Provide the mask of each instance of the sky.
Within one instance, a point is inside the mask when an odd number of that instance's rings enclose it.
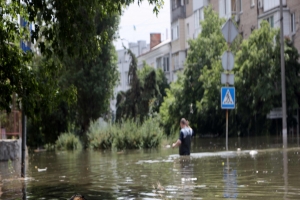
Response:
[[[144,40],[148,43],[150,43],[150,33],[162,33],[161,37],[162,41],[166,40],[166,32],[168,32],[168,39],[170,39],[170,0],[165,0],[163,6],[157,16],[153,11],[153,6],[150,6],[147,0],[144,0],[139,6],[137,3],[137,1],[129,6],[129,7],[125,9],[120,21],[119,30],[119,39],[113,43],[117,50],[122,49],[122,42],[128,48],[128,42],[136,42],[139,40]]]

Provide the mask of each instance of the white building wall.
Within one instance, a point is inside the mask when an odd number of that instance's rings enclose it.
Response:
[[[195,11],[201,8],[203,8],[203,7],[208,5],[208,0],[193,0],[193,11]]]
[[[231,5],[231,0],[219,0],[219,16],[220,18],[224,18],[228,19],[232,16]]]
[[[193,39],[194,34],[195,30],[194,25],[194,15],[191,15],[191,16],[185,19],[185,27],[186,31],[185,36],[185,48],[187,49],[189,48],[188,41],[188,40]]]
[[[280,0],[263,0],[263,6],[264,12],[268,11],[272,9],[280,6]],[[285,5],[286,5],[286,0],[282,0],[282,4]]]

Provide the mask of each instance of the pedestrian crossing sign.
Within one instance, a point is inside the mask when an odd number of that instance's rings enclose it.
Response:
[[[222,87],[221,90],[221,108],[224,109],[234,109],[235,107],[235,88],[233,87]]]

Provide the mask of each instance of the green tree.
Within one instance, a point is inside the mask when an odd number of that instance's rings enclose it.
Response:
[[[129,55],[131,59],[129,71],[130,88],[127,92],[122,91],[118,93],[117,100],[117,105],[116,103],[117,111],[116,116],[117,120],[124,118],[132,118],[135,120],[140,120],[141,122],[152,113],[157,112],[159,107],[162,102],[163,95],[165,92],[165,90],[168,86],[167,80],[164,75],[161,69],[156,70],[148,65],[144,62],[144,66],[141,70],[137,70],[137,60],[134,54],[129,50],[127,50]]]
[[[281,97],[280,52],[279,31],[271,28],[267,21],[262,21],[260,29],[254,31],[250,36],[248,40],[244,40],[236,56],[236,62],[234,70],[236,75],[236,94],[237,98],[236,103],[236,111],[241,120],[240,123],[240,130],[244,132],[257,132],[268,131],[272,122],[265,118],[272,108],[281,107]],[[298,61],[299,55],[297,51],[290,42],[286,40],[285,43],[285,55],[286,77],[286,83],[287,107],[292,111],[296,108],[298,108],[299,81],[300,81],[298,75],[300,68]]]
[[[161,118],[161,122],[167,135],[171,135],[177,133],[179,120],[183,117],[183,113],[181,111],[182,107],[182,103],[181,98],[182,100],[184,82],[184,78],[183,74],[179,73],[177,75],[178,77],[176,81],[171,83],[169,88],[166,89],[166,95],[163,99],[163,101],[159,109],[159,113]]]
[[[79,126],[80,125],[83,132],[87,131],[91,121],[93,121],[99,118],[104,114],[109,113],[109,101],[113,94],[113,89],[115,85],[118,78],[117,63],[117,59],[115,50],[112,41],[104,47],[96,60],[87,62],[86,61],[78,60],[74,62],[70,62],[69,66],[73,68],[70,76],[70,83],[76,87],[77,91],[77,104],[76,109],[77,113],[76,118]]]
[[[18,6],[16,2],[7,3],[6,1],[1,1],[0,4],[0,70],[0,109],[6,109],[9,113],[12,102],[12,97],[13,93],[17,93],[17,103],[23,98],[23,103],[32,101],[26,94],[30,93],[34,91],[36,86],[36,82],[33,76],[32,71],[29,65],[31,60],[32,55],[30,52],[26,53],[21,50],[19,46],[21,38],[23,40],[29,39],[28,32],[26,28],[19,28],[16,23],[18,20],[18,13],[23,13],[24,9]]]
[[[64,78],[60,75],[64,73],[64,67],[58,59],[54,57],[48,58],[40,56],[35,56],[32,67],[37,81],[37,92],[31,95],[34,99],[33,114],[30,115],[28,119],[28,145],[35,147],[41,146],[46,143],[54,143],[57,139],[60,133],[67,132],[70,128],[71,124],[75,122],[75,111],[74,107],[76,102],[76,88],[73,86],[67,87]]]
[[[150,112],[154,112],[158,113],[159,112],[159,108],[161,104],[163,101],[163,97],[166,96],[166,89],[169,88],[169,84],[167,79],[162,69],[155,69],[147,64],[145,61],[143,64],[143,68],[139,70],[138,71],[138,76],[141,81],[143,86],[144,86],[144,93],[148,91],[154,91],[154,97],[152,99],[150,97],[147,99],[151,99],[150,101],[150,108],[148,109]],[[154,77],[156,80],[156,84],[155,82],[151,83],[151,81],[154,81]],[[152,78],[151,77],[152,74]],[[153,89],[154,86],[154,90]]]
[[[94,59],[85,59],[81,57],[70,57],[67,53],[62,60],[54,54],[50,56],[36,56],[34,63],[35,74],[38,85],[38,93],[34,95],[36,98],[34,114],[30,119],[29,127],[30,135],[34,139],[29,139],[29,144],[35,146],[41,145],[45,143],[54,143],[61,132],[68,132],[85,133],[89,126],[91,120],[95,120],[109,112],[109,100],[112,95],[112,91],[118,77],[116,66],[116,53],[112,43],[119,23],[119,16],[115,15],[109,19],[95,20],[98,24],[97,29],[94,35],[96,35],[104,28],[109,30],[110,39],[106,45],[98,53],[98,57]]]
[[[110,40],[109,28],[102,27],[96,38],[94,33],[99,27],[95,27],[95,20],[104,21],[102,20],[111,18],[117,13],[121,14],[122,8],[131,4],[135,1],[133,0],[113,0],[109,1],[103,0],[91,0],[87,1],[83,0],[64,1],[48,0],[36,1],[28,0],[24,0],[24,6],[27,10],[28,15],[28,22],[35,22],[35,28],[32,34],[32,41],[39,41],[39,47],[43,54],[49,55],[53,53],[60,56],[62,58],[65,53],[72,57],[75,56],[85,58],[94,58],[98,57],[98,51],[104,47]],[[163,5],[163,1],[159,0],[148,0],[149,4],[154,5],[153,12],[158,13],[159,8]],[[143,2],[143,0],[136,0],[139,4]],[[19,0],[11,0],[15,3],[19,2]],[[52,44],[48,46],[44,44]],[[43,41],[38,39],[43,38]]]
[[[5,109],[9,111],[13,93],[17,93],[17,101],[22,99],[25,105],[31,104],[33,106],[31,95],[37,91],[36,82],[30,67],[32,57],[31,53],[23,53],[19,47],[20,40],[35,42],[38,49],[42,54],[48,58],[53,55],[58,56],[61,61],[66,54],[71,57],[80,57],[85,60],[91,60],[96,59],[99,55],[99,51],[109,43],[111,39],[111,32],[110,27],[97,23],[97,20],[108,20],[117,14],[120,15],[124,7],[132,4],[135,0],[117,0],[109,1],[97,0],[85,1],[81,0],[67,1],[44,0],[40,1],[25,0],[21,2],[18,0],[0,1],[0,51],[1,81],[0,109]],[[148,0],[149,3],[154,6],[153,12],[158,13],[159,8],[164,5],[162,0]],[[25,28],[20,27],[19,23],[19,16],[28,22]],[[29,35],[28,30],[30,26],[34,27]],[[32,112],[31,106],[28,106],[27,112]],[[142,0],[137,0],[138,3],[142,3]]]
[[[164,99],[171,102],[161,104],[163,106],[160,110],[160,114],[171,120],[165,120],[163,116],[163,124],[166,128],[177,125],[181,117],[187,118],[191,123],[192,128],[194,128],[196,132],[206,132],[211,131],[211,127],[216,128],[216,126],[208,125],[216,120],[215,118],[219,111],[214,110],[216,109],[215,103],[218,101],[211,102],[207,101],[207,95],[214,95],[218,93],[217,97],[219,97],[219,91],[217,92],[218,88],[214,88],[217,84],[211,85],[212,82],[218,79],[218,77],[211,77],[211,75],[220,71],[220,65],[217,64],[220,57],[226,48],[226,43],[221,32],[221,28],[225,20],[219,18],[218,14],[214,12],[210,6],[204,9],[204,19],[201,23],[202,31],[196,39],[189,41],[190,49],[189,49],[185,65],[184,74],[182,78],[175,84],[171,85],[171,89],[167,91],[167,97]],[[179,86],[182,82],[183,86]],[[219,101],[217,105],[220,105]],[[171,122],[174,123],[172,126]]]

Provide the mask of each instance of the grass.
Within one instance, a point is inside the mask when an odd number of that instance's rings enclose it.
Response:
[[[154,118],[150,118],[145,120],[143,124],[129,120],[122,121],[121,123],[109,124],[105,126],[102,125],[97,122],[92,123],[89,130],[87,134],[88,142],[88,146],[92,149],[115,149],[119,150],[128,149],[154,148],[156,148],[161,144],[163,137],[163,132],[159,125],[158,120]]]

